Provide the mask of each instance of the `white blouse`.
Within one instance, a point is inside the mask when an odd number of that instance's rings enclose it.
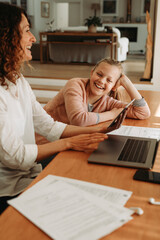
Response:
[[[37,157],[38,150],[37,146],[35,142],[35,131],[40,134],[47,138],[49,141],[53,141],[59,139],[66,126],[66,124],[54,121],[45,111],[37,101],[35,96],[30,86],[23,76],[22,76],[17,80],[16,85],[7,80],[8,90],[6,86],[0,86],[0,196],[11,196],[15,195],[19,193],[27,187],[32,180],[32,178],[36,176],[40,173],[42,169],[41,164],[37,164],[35,161]]]

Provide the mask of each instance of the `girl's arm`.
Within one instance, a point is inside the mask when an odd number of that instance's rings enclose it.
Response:
[[[120,112],[121,112],[123,108],[121,107],[119,108],[114,108],[108,111],[100,113],[98,113],[99,115],[99,123],[112,120],[117,117]]]
[[[131,99],[135,99],[135,101],[131,107],[129,107],[129,109],[127,113],[127,117],[129,118],[140,119],[145,119],[149,117],[150,115],[150,110],[147,103],[138,91],[134,85],[126,75],[122,75],[120,79],[118,80],[116,84],[113,88],[113,91],[115,91],[118,87],[123,86],[123,87],[126,91],[130,97]],[[110,99],[110,101],[109,105],[111,106],[111,110],[101,113],[99,113],[99,122],[110,120],[117,116],[124,107],[126,103],[125,102],[115,101]]]
[[[134,85],[126,75],[122,75],[120,79],[117,82],[113,89],[114,90],[116,90],[119,86],[123,86],[125,88],[131,99],[141,99],[142,97],[140,93],[138,91]]]

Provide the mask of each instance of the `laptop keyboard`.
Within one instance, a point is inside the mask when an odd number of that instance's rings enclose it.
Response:
[[[118,159],[118,161],[134,162],[145,163],[149,148],[150,144],[150,141],[146,140],[131,139],[127,139],[127,140]]]

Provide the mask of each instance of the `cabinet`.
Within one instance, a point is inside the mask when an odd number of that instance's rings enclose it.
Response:
[[[100,59],[105,57],[106,49],[107,46],[110,46],[110,59],[117,59],[117,33],[107,33],[103,32],[91,33],[83,31],[79,32],[66,31],[64,32],[40,32],[40,60],[43,64],[43,46],[47,46],[47,62],[49,59],[49,55],[52,61],[59,62],[81,62],[96,63]],[[102,52],[102,56],[100,58],[99,56]]]

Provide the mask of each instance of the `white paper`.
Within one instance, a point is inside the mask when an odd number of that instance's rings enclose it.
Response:
[[[108,135],[111,134],[115,135],[130,136],[137,137],[150,138],[157,139],[159,142],[160,138],[160,128],[150,128],[142,127],[128,126],[122,125],[119,129],[115,130],[110,133],[108,133]]]
[[[74,240],[72,239],[81,240],[90,240],[98,239],[110,233],[127,222],[132,219],[131,215],[133,211],[108,201],[82,190],[78,187],[73,186],[73,184],[68,183],[55,176],[49,175],[19,196],[18,197],[7,202],[14,207],[41,229],[48,234],[51,238],[59,240]]]
[[[73,179],[69,178],[61,177],[52,175],[48,175],[48,177],[43,181],[41,181],[41,186],[39,183],[38,187],[36,183],[32,188],[34,188],[34,191],[40,191],[48,185],[55,183],[53,182],[59,180],[64,181],[67,183],[69,183],[78,188],[93,194],[96,196],[103,198],[105,200],[111,201],[111,202],[119,205],[120,206],[124,206],[125,204],[131,196],[132,193],[133,192],[124,190],[106,186],[78,180]],[[24,196],[29,193],[30,190],[28,188],[28,191],[24,192],[23,195]]]

